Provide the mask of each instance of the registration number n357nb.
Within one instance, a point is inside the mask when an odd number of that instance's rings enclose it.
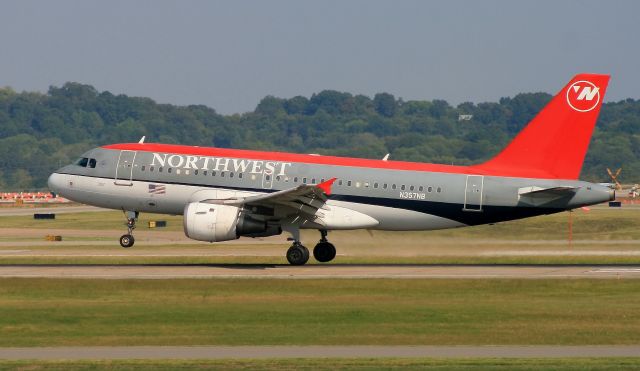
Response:
[[[422,200],[426,199],[426,194],[424,193],[406,192],[404,191],[399,193],[399,197],[405,199],[417,199]]]

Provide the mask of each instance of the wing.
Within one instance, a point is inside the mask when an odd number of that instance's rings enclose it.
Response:
[[[269,208],[267,209],[279,209],[280,218],[290,216],[301,217],[307,220],[312,221],[323,215],[317,211],[327,208],[325,204],[331,192],[331,187],[337,178],[332,178],[322,183],[315,185],[302,184],[296,187],[268,194],[263,194],[245,197],[236,197],[225,199],[213,199],[200,201],[215,204],[221,204],[240,207],[246,207],[249,209]]]

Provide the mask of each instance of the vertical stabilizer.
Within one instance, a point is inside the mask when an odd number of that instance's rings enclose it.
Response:
[[[577,179],[581,170],[584,159],[605,94],[609,79],[609,75],[589,74],[579,74],[572,79],[516,137],[503,151],[487,162],[471,167],[482,173],[521,177],[568,179]]]

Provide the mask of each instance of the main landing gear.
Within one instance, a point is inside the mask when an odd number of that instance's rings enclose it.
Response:
[[[286,257],[288,261],[291,265],[304,265],[309,259],[309,250],[298,241],[294,241],[291,247],[287,250]]]
[[[320,230],[321,238],[317,245],[314,247],[313,254],[315,259],[319,262],[323,263],[328,262],[334,259],[336,255],[336,249],[334,245],[329,242],[326,237],[328,232],[325,230]]]
[[[132,234],[134,228],[136,228],[135,224],[139,214],[138,212],[126,211],[125,214],[127,221],[128,234],[122,235],[119,240],[121,247],[128,248],[134,246],[135,240]]]
[[[303,265],[307,263],[309,259],[309,251],[306,247],[302,245],[299,239],[299,233],[293,233],[294,237],[290,239],[293,243],[286,253],[286,258],[291,265]],[[313,257],[319,262],[323,263],[328,262],[334,259],[336,255],[336,250],[334,245],[329,242],[326,237],[327,235],[327,230],[320,230],[321,236],[320,240],[313,250]]]

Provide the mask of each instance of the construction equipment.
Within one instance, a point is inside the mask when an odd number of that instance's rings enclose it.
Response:
[[[613,182],[615,185],[615,189],[619,191],[622,190],[622,186],[618,180],[618,178],[621,172],[622,168],[618,168],[615,173],[615,174],[608,168],[606,169]]]

